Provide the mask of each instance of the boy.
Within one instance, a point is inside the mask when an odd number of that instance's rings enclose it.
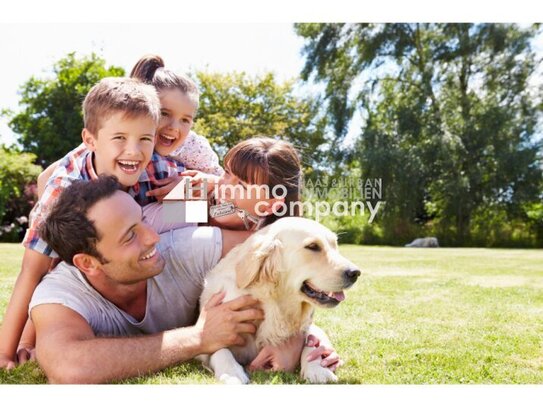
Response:
[[[84,124],[82,138],[86,148],[78,148],[75,154],[70,154],[63,159],[48,182],[42,196],[31,214],[30,226],[23,242],[25,249],[20,273],[17,279],[0,332],[0,368],[10,368],[15,366],[16,358],[15,352],[27,317],[28,307],[34,289],[50,267],[52,258],[57,258],[56,253],[39,237],[38,230],[53,203],[64,189],[77,179],[88,181],[95,179],[101,174],[114,175],[126,191],[142,206],[155,200],[145,195],[159,180],[178,176],[184,169],[182,165],[172,159],[165,158],[153,153],[156,129],[160,118],[160,102],[155,89],[136,80],[125,78],[105,78],[92,88],[83,102]]]

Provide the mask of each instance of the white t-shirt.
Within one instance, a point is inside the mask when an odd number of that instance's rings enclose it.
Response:
[[[96,336],[128,336],[140,334],[150,334],[194,324],[198,314],[198,300],[203,289],[205,275],[220,261],[222,246],[222,235],[220,229],[215,227],[188,227],[167,232],[161,235],[158,248],[165,261],[164,271],[147,281],[147,304],[144,319],[138,321],[103,297],[90,285],[77,268],[62,262],[40,282],[35,291],[29,306],[29,313],[33,308],[42,304],[61,304],[80,314],[90,324]]]

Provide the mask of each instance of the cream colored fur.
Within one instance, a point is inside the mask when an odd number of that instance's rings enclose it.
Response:
[[[243,295],[248,294],[260,300],[266,317],[259,326],[255,335],[246,337],[246,346],[223,349],[210,356],[202,355],[198,358],[214,372],[217,379],[226,383],[247,383],[249,379],[242,366],[250,363],[265,344],[278,345],[299,332],[307,332],[311,324],[314,307],[320,305],[300,291],[304,281],[310,281],[312,286],[326,292],[342,291],[345,287],[343,276],[344,270],[357,267],[338,253],[336,235],[317,222],[301,218],[283,218],[256,233],[245,242],[235,248],[208,274],[205,288],[200,299],[201,306],[205,305],[212,295],[220,291],[226,291],[225,302]],[[302,354],[302,376],[307,380],[314,383],[321,383],[338,380],[330,370],[320,366],[320,360],[315,363],[306,363],[306,356],[313,348],[306,347]],[[312,244],[317,246],[322,250],[316,251],[306,248]]]

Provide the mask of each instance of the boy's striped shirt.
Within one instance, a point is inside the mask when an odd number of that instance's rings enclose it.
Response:
[[[93,153],[82,144],[63,158],[48,181],[42,197],[31,211],[28,230],[22,243],[27,248],[37,251],[50,257],[59,257],[52,249],[39,235],[39,229],[51,208],[64,189],[76,180],[89,181],[98,178],[93,166]],[[171,158],[162,156],[154,152],[147,167],[140,176],[137,184],[133,185],[127,192],[142,206],[156,201],[155,197],[147,197],[146,193],[154,187],[155,181],[178,175],[185,170],[183,164]]]

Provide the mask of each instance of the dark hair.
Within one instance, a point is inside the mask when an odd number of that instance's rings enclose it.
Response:
[[[97,136],[98,131],[101,127],[103,122],[110,118],[113,114],[120,112],[127,118],[134,118],[143,116],[151,118],[156,125],[160,122],[160,101],[158,97],[156,89],[138,80],[127,78],[108,77],[103,79],[91,88],[84,100],[83,105],[84,125],[93,135]]]
[[[290,209],[290,202],[300,202],[300,192],[302,180],[302,169],[299,154],[293,145],[289,142],[266,137],[259,137],[242,141],[229,150],[224,159],[225,169],[246,183],[266,185],[271,189],[278,185],[283,185],[287,191],[285,203]],[[280,217],[275,214],[267,215],[262,226],[269,225]],[[300,209],[297,205],[293,207],[294,211],[293,216],[300,216]]]
[[[73,266],[73,256],[79,253],[85,253],[96,257],[103,263],[109,262],[97,251],[96,244],[101,238],[92,221],[87,218],[88,211],[98,202],[111,196],[122,188],[116,177],[102,175],[97,180],[89,181],[76,180],[62,192],[46,218],[39,231],[41,238],[45,240],[58,255],[63,260]]]
[[[163,89],[179,89],[182,93],[187,95],[194,104],[197,110],[199,102],[199,92],[197,86],[191,79],[186,76],[181,74],[177,74],[170,70],[166,69],[163,59],[160,56],[149,54],[140,59],[133,68],[130,74],[130,78],[135,78],[145,83],[153,85],[159,93]]]

